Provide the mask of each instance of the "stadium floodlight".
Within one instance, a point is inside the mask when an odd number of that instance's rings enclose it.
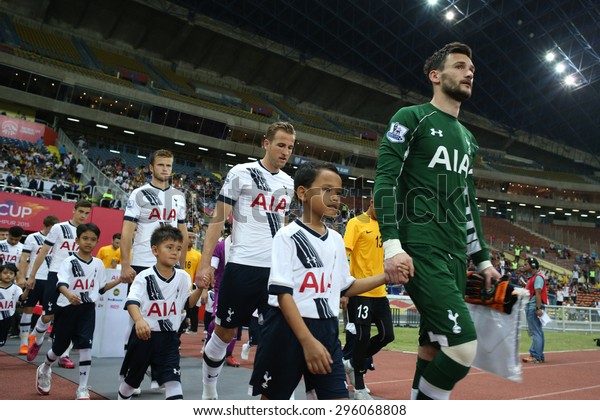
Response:
[[[567,216],[571,216],[572,214],[568,212],[565,212],[564,215]]]
[[[539,209],[541,209],[541,206],[539,205],[535,205],[534,208]]]
[[[350,176],[349,175],[348,179],[353,181],[357,179],[356,177]]]
[[[571,75],[569,75],[565,77],[564,80],[565,85],[570,86],[575,86],[576,84],[576,80],[575,76]]]
[[[372,180],[367,179],[366,182],[372,184],[374,184],[374,181]]]
[[[524,207],[527,205],[524,203],[519,203],[519,206]]]
[[[553,214],[557,214],[553,211],[549,211],[548,214],[555,215]]]
[[[198,147],[198,149],[203,151],[207,151],[210,149],[203,147]]]
[[[561,211],[564,209],[562,208],[556,208],[557,211]]]
[[[547,62],[551,62],[555,60],[556,56],[556,54],[554,52],[550,51],[545,55],[545,59]]]
[[[75,118],[69,117],[68,116],[67,120],[70,121],[79,123],[80,121],[80,120]]]
[[[561,73],[562,73],[566,70],[566,66],[563,62],[559,63],[555,66],[555,71],[560,74]]]
[[[253,157],[248,157],[248,160],[255,161],[257,161],[257,158]]]
[[[185,143],[180,142],[176,141],[175,140],[174,144],[180,146],[185,146]]]
[[[433,6],[437,4],[437,0],[427,0],[428,5]]]
[[[135,132],[128,130],[124,130],[122,131],[126,134],[135,135]]]
[[[581,214],[581,217],[588,217],[588,215],[586,214]]]
[[[455,18],[455,14],[454,11],[450,10],[446,12],[445,15],[446,20],[451,21]]]
[[[112,153],[116,154],[120,154],[120,151],[111,149],[109,151]]]
[[[137,155],[138,158],[142,159],[146,159],[146,156],[141,155]]]
[[[100,124],[96,124],[96,127],[104,129],[108,129],[108,126]]]
[[[233,153],[226,153],[226,155],[232,157],[236,157],[237,155]]]

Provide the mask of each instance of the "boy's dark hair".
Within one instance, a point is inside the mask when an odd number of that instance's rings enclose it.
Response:
[[[77,201],[74,206],[74,209],[77,209],[81,207],[86,208],[92,208],[92,203],[89,201],[85,199],[81,199]]]
[[[53,215],[47,215],[43,220],[43,225],[46,227],[50,227],[54,225],[55,224],[59,223],[59,219],[57,216]]]
[[[12,271],[15,275],[18,273],[18,269],[16,265],[11,263],[3,265],[0,266],[0,273],[1,273],[5,270],[7,270]]]
[[[79,238],[82,234],[86,232],[91,231],[96,234],[96,235],[99,239],[100,235],[100,231],[99,227],[95,224],[90,222],[91,223],[85,223],[78,226],[77,225],[76,233],[76,237]]]
[[[151,246],[157,246],[164,242],[168,240],[172,240],[183,243],[184,238],[180,230],[172,226],[163,226],[154,230],[150,240]]]
[[[318,174],[323,170],[329,170],[339,175],[339,173],[335,165],[330,163],[322,162],[306,162],[299,167],[294,177],[294,188],[295,194],[300,185],[306,188],[310,188],[314,182]]]
[[[112,238],[113,240],[117,239],[121,239],[121,233],[115,233]]]
[[[472,52],[471,48],[467,45],[463,43],[458,42],[454,42],[445,45],[445,46],[437,51],[431,56],[425,62],[423,70],[426,76],[429,77],[429,73],[433,70],[444,70],[445,61],[449,54],[456,53],[463,54],[472,59]]]
[[[22,227],[18,226],[12,226],[8,231],[10,236],[15,238],[18,237],[20,238],[21,237],[24,235],[24,231]]]

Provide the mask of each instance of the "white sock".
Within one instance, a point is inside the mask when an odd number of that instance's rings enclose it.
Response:
[[[36,344],[40,346],[43,342],[45,337],[45,334],[50,325],[51,322],[44,323],[41,316],[40,316],[37,321],[34,329],[33,334],[36,338]]]
[[[28,343],[28,336],[31,329],[31,324],[32,314],[29,314],[23,313],[21,317],[20,324],[20,344],[23,345],[27,345]]]
[[[79,386],[84,388],[88,386],[88,381],[90,373],[91,367],[91,356],[92,352],[90,347],[90,349],[79,349]]]
[[[131,399],[132,396],[135,389],[129,385],[124,381],[122,381],[119,387],[118,392],[118,400],[126,400]]]
[[[224,342],[214,333],[204,349],[203,368],[203,383],[208,384],[217,382],[218,376],[222,370],[223,362],[226,354],[226,350],[229,343]],[[209,366],[205,358],[208,358],[213,366]]]
[[[165,388],[165,396],[166,400],[184,399],[183,398],[182,384],[178,381],[168,381],[163,384]]]

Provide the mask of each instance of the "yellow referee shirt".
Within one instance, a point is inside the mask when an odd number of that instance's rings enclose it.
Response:
[[[195,276],[200,264],[202,256],[198,250],[192,248],[187,251],[185,265],[184,270],[190,275],[191,279],[193,285],[195,278]]]
[[[116,262],[116,264],[120,264],[121,260],[120,259],[120,248],[114,249],[112,244],[100,248],[96,256],[98,258],[104,263],[105,268],[111,268],[111,263],[114,259]]]
[[[349,257],[350,269],[351,275],[358,279],[380,274],[384,272],[384,253],[383,244],[377,220],[373,220],[368,214],[364,213],[353,218],[348,221],[344,237],[345,248]],[[367,297],[387,297],[386,285],[382,285],[360,295]]]

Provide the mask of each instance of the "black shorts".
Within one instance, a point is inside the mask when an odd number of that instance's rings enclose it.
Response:
[[[123,364],[128,367],[125,376],[125,382],[134,388],[138,388],[142,382],[147,369],[151,367],[152,377],[156,381],[161,385],[170,381],[174,381],[181,382],[180,358],[179,348],[180,344],[180,340],[177,332],[151,332],[151,338],[147,340],[140,340],[137,336],[134,328],[129,338],[127,350]]]
[[[0,347],[4,346],[8,338],[9,332],[10,331],[13,319],[14,316],[11,316],[4,319],[0,320]]]
[[[341,344],[338,337],[339,331],[338,318],[322,319],[304,319],[312,335],[324,345],[333,359],[332,372],[324,375],[315,375],[309,372],[305,360],[303,349],[281,312],[278,308],[272,308],[267,314],[262,330],[261,342],[257,349],[253,372],[250,383],[253,395],[261,394],[270,399],[281,400],[288,400],[298,385],[303,375],[307,390],[315,390],[318,399],[347,399],[349,394],[347,389],[346,376],[342,362]]]
[[[23,304],[23,307],[35,307],[38,302],[43,303],[44,296],[47,283],[47,280],[36,280],[35,286],[29,293],[27,298]]]
[[[95,327],[95,303],[84,303],[79,305],[69,305],[65,307],[56,307],[53,330],[54,338],[52,349],[55,354],[60,355],[64,353],[72,341],[74,349],[91,349]]]
[[[362,325],[369,325],[380,320],[385,320],[389,319],[391,326],[391,311],[389,301],[387,297],[376,297],[354,296],[349,298],[348,305],[348,317],[350,322]]]
[[[268,295],[267,286],[270,272],[270,268],[258,267],[243,265],[229,262],[225,267],[219,290],[218,303],[215,318],[215,323],[225,328],[234,328],[248,325],[253,312],[258,309],[259,313],[264,314],[268,309]]]
[[[43,313],[45,315],[54,315],[57,305],[56,304],[59,294],[59,293],[56,287],[58,281],[57,272],[49,272],[47,281],[46,279],[46,284],[42,301]]]

